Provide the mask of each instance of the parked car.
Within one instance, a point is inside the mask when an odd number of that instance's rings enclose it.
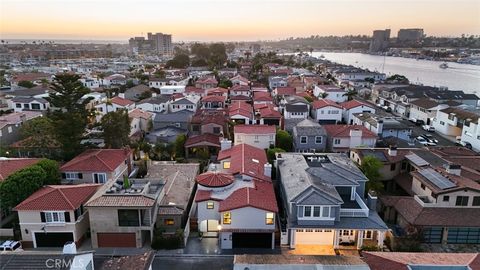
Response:
[[[416,141],[422,145],[427,146],[435,146],[438,145],[434,142],[431,142],[427,140],[427,139],[422,136],[418,136],[417,138],[416,136]]]
[[[428,125],[423,125],[422,128],[427,131],[430,132],[434,132],[435,130],[436,129],[432,126]]]
[[[471,143],[463,141],[457,141],[455,144],[458,146],[462,146],[468,149],[472,149],[472,147]]]
[[[433,135],[429,134],[422,134],[421,136],[425,138],[427,140],[431,142],[437,143],[437,145],[439,141],[436,139],[435,138]]]
[[[0,245],[0,251],[1,253],[17,251],[23,251],[21,243],[19,241],[7,240]]]

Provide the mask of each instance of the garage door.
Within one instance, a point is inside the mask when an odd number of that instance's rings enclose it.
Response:
[[[272,233],[233,233],[232,238],[233,244],[232,242],[233,248],[271,248],[272,246]]]
[[[136,237],[135,233],[97,233],[97,239],[99,248],[100,247],[136,247]]]
[[[448,228],[448,234],[447,243],[450,244],[480,244],[480,228]]]
[[[304,244],[327,245],[333,245],[334,241],[334,234],[333,230],[329,230],[309,229],[297,229],[295,233],[295,243],[298,244]]]
[[[38,232],[34,234],[36,245],[38,247],[63,247],[66,242],[69,242],[74,241],[73,233],[48,233]]]

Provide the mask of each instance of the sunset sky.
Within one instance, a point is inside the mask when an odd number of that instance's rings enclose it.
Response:
[[[280,0],[0,0],[0,38],[5,39],[83,39],[126,40],[130,37],[144,35],[148,32],[172,33],[174,41],[260,40],[286,38],[292,36],[366,34],[370,35],[374,29],[391,28],[394,37],[399,28],[424,27],[426,35],[449,36],[458,36],[462,33],[480,35],[480,0]]]

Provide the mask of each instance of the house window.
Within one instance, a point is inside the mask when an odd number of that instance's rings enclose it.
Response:
[[[47,223],[65,223],[65,212],[45,212],[45,219]]]
[[[223,224],[231,224],[231,212],[226,212],[224,213],[223,214]]]
[[[365,230],[367,231],[364,231],[364,239],[372,239],[373,237],[373,231],[369,230]]]
[[[472,206],[480,206],[480,196],[475,196],[474,198],[473,196],[473,201]]]
[[[224,162],[223,163],[223,168],[226,169],[230,169],[231,163],[226,161]]]
[[[313,209],[313,216],[316,217],[320,217],[320,213],[321,207],[317,206],[314,206]]]
[[[174,219],[164,219],[164,225],[169,226],[171,226],[175,224]]]
[[[74,180],[81,179],[83,178],[83,174],[81,173],[70,172],[66,172],[65,174],[64,172],[64,178],[67,180]]]
[[[207,202],[207,206],[206,204],[207,208],[208,209],[214,209],[214,202],[209,202],[211,201]]]
[[[321,144],[322,142],[322,137],[320,136],[316,136],[315,139],[315,143],[317,144]]]
[[[94,183],[105,183],[106,181],[106,174],[104,173],[94,173],[93,175]]]
[[[334,139],[334,143],[335,145],[339,145],[341,143],[341,139]]]
[[[274,223],[274,213],[268,212],[266,214],[266,225],[273,225]]]
[[[214,127],[213,130],[214,135],[215,134],[219,134],[220,132],[220,128],[218,127]]]
[[[311,206],[305,206],[304,209],[304,217],[310,217],[312,213],[311,212]]]
[[[456,199],[456,206],[466,206],[468,205],[468,201],[469,197],[467,196],[457,196]]]
[[[140,226],[140,223],[138,210],[123,209],[119,209],[118,212],[118,218],[119,226],[123,226],[127,227],[132,226]]]
[[[443,196],[443,200],[444,202],[448,202],[449,200],[449,196]]]
[[[424,191],[426,187],[422,182],[421,187]]]
[[[323,217],[325,218],[330,217],[330,207],[323,207],[322,216]]]
[[[396,169],[396,164],[394,163],[392,164],[391,165],[390,170],[393,171]]]
[[[40,110],[40,104],[35,104],[35,103],[31,105],[32,110]]]
[[[16,108],[21,108],[21,103],[16,103]]]
[[[307,137],[305,136],[301,136],[300,139],[300,143],[302,144],[306,144],[307,142]]]
[[[440,121],[440,125],[445,125],[445,122],[444,121]]]

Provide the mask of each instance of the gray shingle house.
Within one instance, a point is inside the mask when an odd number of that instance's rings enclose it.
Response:
[[[294,139],[293,144],[295,152],[324,152],[326,147],[327,135],[325,129],[319,124],[309,119],[305,119],[293,127],[293,137]]]
[[[188,125],[191,120],[193,113],[193,112],[185,110],[180,111],[168,113],[161,114],[163,113],[158,113],[156,114],[153,122],[153,126],[154,130],[155,130],[169,126],[171,126],[179,128],[186,130],[188,130]]]
[[[282,244],[289,244],[290,248],[295,248],[302,245],[316,245],[329,246],[333,249],[340,249],[344,246],[355,246],[359,248],[365,245],[382,247],[387,226],[381,219],[374,209],[377,199],[369,195],[365,198],[365,185],[368,179],[364,175],[346,155],[331,153],[326,154],[278,153],[276,163],[277,177],[280,181],[286,223],[282,225],[281,240]],[[372,206],[372,211],[367,205]]]

